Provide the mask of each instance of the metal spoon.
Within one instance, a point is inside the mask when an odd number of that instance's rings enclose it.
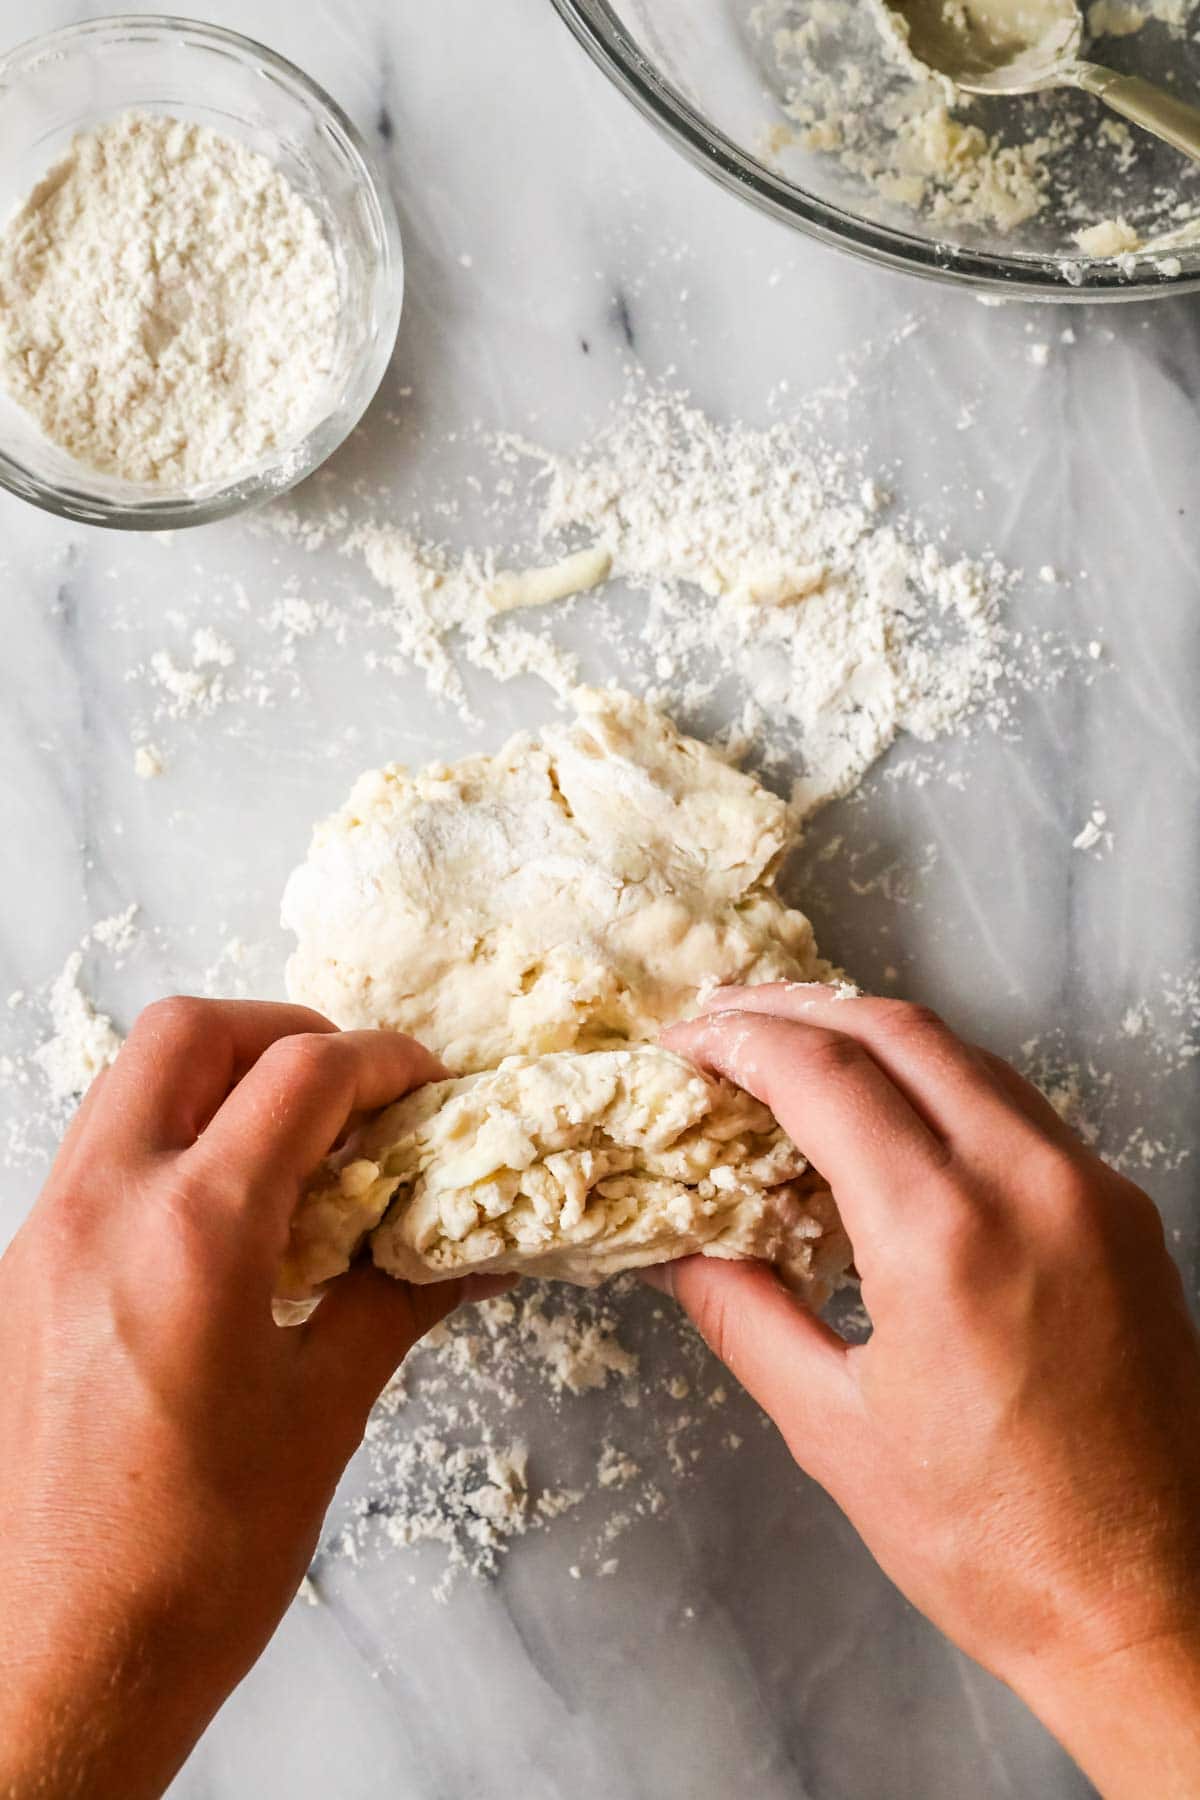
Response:
[[[968,94],[1019,95],[1061,86],[1078,88],[1098,97],[1117,113],[1154,134],[1188,156],[1200,162],[1200,109],[1140,77],[1120,74],[1080,58],[1084,22],[1076,0],[887,0],[887,4],[906,23],[908,46],[918,60]]]

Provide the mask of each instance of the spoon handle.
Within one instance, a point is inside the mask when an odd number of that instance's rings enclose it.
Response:
[[[1154,134],[1194,160],[1200,161],[1200,106],[1180,99],[1166,90],[1138,76],[1121,74],[1090,63],[1080,62],[1071,71],[1075,85],[1101,99],[1117,113]]]

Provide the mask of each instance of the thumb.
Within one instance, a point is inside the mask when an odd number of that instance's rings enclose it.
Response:
[[[854,1441],[853,1418],[857,1411],[857,1392],[844,1341],[783,1285],[775,1270],[764,1263],[731,1261],[698,1255],[643,1271],[643,1278],[678,1301],[710,1348],[774,1421],[799,1465],[825,1487],[833,1487]]]
[[[478,1276],[420,1285],[395,1279],[364,1261],[333,1283],[310,1321],[304,1326],[305,1350],[318,1405],[366,1414],[413,1346],[462,1303],[492,1297],[513,1284],[510,1276]]]

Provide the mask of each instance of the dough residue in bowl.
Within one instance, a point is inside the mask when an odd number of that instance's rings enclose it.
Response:
[[[761,136],[761,153],[804,185],[806,170],[821,194],[901,226],[914,219],[934,229],[939,240],[983,246],[998,236],[1022,251],[1099,255],[1078,240],[1088,229],[1118,213],[1131,221],[1138,249],[1163,250],[1200,212],[1195,173],[1186,160],[1072,91],[975,99],[916,59],[901,16],[884,0],[761,0],[749,13],[751,34],[764,76],[784,115]],[[1091,38],[1126,38],[1148,26],[1156,28],[1142,71],[1187,86],[1183,65],[1197,0],[1094,0],[1085,17]],[[812,176],[815,158],[825,173]]]

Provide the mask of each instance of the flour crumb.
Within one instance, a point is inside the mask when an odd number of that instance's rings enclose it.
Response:
[[[1082,851],[1091,851],[1100,846],[1106,849],[1113,848],[1114,838],[1112,832],[1105,829],[1107,822],[1107,815],[1103,808],[1096,805],[1082,828],[1072,840],[1073,847]]]
[[[133,947],[139,936],[138,928],[135,922],[140,911],[139,905],[135,902],[119,912],[95,922],[87,933],[87,942],[98,945],[109,952],[114,959],[116,967],[121,967],[121,960]]]
[[[231,667],[237,659],[233,646],[212,628],[207,626],[196,629],[192,636],[193,666],[200,668],[212,666],[222,668]]]
[[[136,746],[134,752],[134,772],[141,779],[147,781],[160,777],[164,772],[166,764],[162,753],[155,743],[144,743]]]
[[[601,1488],[618,1488],[627,1486],[640,1473],[638,1464],[608,1440],[603,1446],[597,1466],[597,1480]]]
[[[1112,259],[1138,249],[1141,244],[1140,235],[1123,217],[1103,220],[1074,233],[1075,242],[1084,253],[1096,259]]]
[[[149,671],[161,695],[156,716],[179,720],[210,717],[233,696],[227,677],[237,661],[234,647],[210,626],[198,628],[191,637],[191,663],[181,663],[170,651],[163,649],[153,652],[149,660]]]

